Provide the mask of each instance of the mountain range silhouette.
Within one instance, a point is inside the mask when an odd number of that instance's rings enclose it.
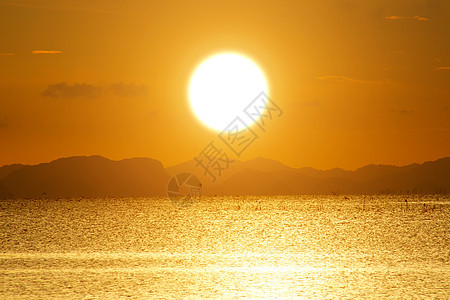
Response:
[[[43,198],[66,197],[128,197],[167,196],[167,183],[174,174],[188,172],[195,174],[203,184],[204,194],[209,195],[285,195],[308,194],[433,194],[438,193],[445,194],[450,192],[450,156],[421,164],[413,164],[401,167],[389,165],[369,165],[351,171],[338,168],[327,170],[319,170],[312,168],[293,168],[285,165],[278,161],[262,158],[243,161],[236,160],[212,183],[209,175],[192,160],[165,169],[160,161],[148,158],[134,158],[115,161],[99,156],[78,156],[58,159],[51,162],[34,165],[23,165],[17,164],[0,167],[0,198]]]

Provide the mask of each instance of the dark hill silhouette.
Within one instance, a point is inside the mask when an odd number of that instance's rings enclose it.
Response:
[[[409,193],[445,193],[450,192],[450,158],[445,158],[422,164],[413,164],[405,166],[379,165],[368,165],[352,171],[338,168],[327,170],[319,170],[311,168],[292,168],[276,161],[259,157],[248,161],[237,161],[231,165],[229,170],[224,173],[210,188],[204,191],[208,194],[248,194],[252,195],[269,193],[274,194],[330,194],[334,193],[347,194]],[[195,174],[205,182],[209,182],[210,178],[203,176],[201,167],[196,167],[193,160],[165,169],[171,174],[184,170]],[[259,191],[253,187],[259,182],[260,187]],[[245,182],[249,182],[249,186],[246,186]],[[273,184],[267,181],[274,180]],[[280,187],[277,191],[276,186]]]
[[[210,178],[209,175],[205,174],[204,170],[200,167],[195,166],[197,164],[193,159],[188,161],[166,168],[166,171],[172,176],[173,176],[179,173],[186,172],[191,173],[197,176],[201,182],[207,182],[211,180],[211,176]],[[217,178],[217,182],[221,182],[232,175],[246,168],[241,167],[242,162],[238,160],[233,160],[229,167],[227,171],[222,174],[224,175]]]
[[[24,167],[26,167],[26,165],[18,164],[15,164],[11,165],[6,165],[2,167],[0,167],[0,179],[4,178],[7,175],[11,173]]]
[[[244,177],[241,173],[232,175],[223,182],[218,184],[212,191],[219,193],[233,192],[234,195],[240,186],[243,194],[249,193],[253,195],[259,193],[252,188],[247,189],[244,183],[250,180],[253,186],[257,182],[261,182],[260,195],[264,195],[267,189],[264,185],[269,185],[271,194],[370,194],[403,193],[450,193],[450,158],[444,158],[431,162],[427,162],[421,165],[415,164],[402,167],[378,165],[371,165],[352,171],[347,171],[340,169],[335,169],[323,171],[308,168],[306,176],[305,169],[280,170],[249,173]],[[270,177],[275,184],[268,183]],[[277,192],[274,186],[281,186]]]
[[[264,172],[247,169],[231,176],[211,189],[212,194],[226,195],[227,194],[235,195],[239,194],[246,195],[287,195],[310,194],[320,194],[343,193],[347,194],[356,193],[360,193],[359,187],[358,183],[352,180],[344,178],[329,178],[323,179],[315,178],[293,171],[274,171]]]
[[[2,167],[0,167],[0,180],[9,174],[15,171],[23,168],[27,166],[26,165],[18,164],[14,164],[12,165],[6,165]],[[6,199],[13,198],[14,196],[9,190],[0,183],[0,199]]]
[[[290,189],[294,191],[295,194],[329,194],[338,191],[342,193],[349,193],[351,188],[356,187],[356,182],[346,178],[342,178],[336,177],[320,179],[304,175],[298,172],[281,172],[271,172],[274,174],[282,181],[288,183]]]
[[[275,175],[270,172],[266,172],[250,169],[245,169],[224,180],[221,184],[212,188],[211,192],[212,194],[227,195],[270,195],[289,194],[293,194],[293,191]]]
[[[361,182],[372,180],[393,174],[400,173],[404,171],[416,168],[419,164],[414,164],[410,165],[401,167],[389,165],[368,165],[357,169],[353,171],[341,169],[342,168],[335,168],[327,170],[319,170],[307,167],[301,168],[296,169],[299,173],[316,178],[322,179],[339,178],[345,178]]]
[[[246,161],[235,161],[213,185],[209,178],[202,176],[203,170],[195,165],[193,160],[165,169],[159,161],[147,158],[137,158],[114,161],[98,156],[64,158],[34,166],[13,165],[0,168],[4,175],[0,182],[0,198],[20,197],[25,198],[48,197],[121,197],[165,195],[170,173],[189,172],[199,175],[200,180],[204,183],[204,194],[239,195],[335,194],[368,194],[391,193],[450,193],[450,157],[420,164],[414,164],[402,167],[381,165],[370,165],[351,171],[341,169],[319,170],[311,168],[292,168],[274,160],[259,158]]]
[[[0,183],[16,197],[30,198],[43,196],[48,197],[115,197],[140,196],[165,195],[169,176],[165,171],[162,164],[158,161],[147,158],[135,158],[118,161],[114,161],[98,156],[91,156],[87,157],[73,157],[60,159],[47,163],[22,168],[11,173],[3,178]]]
[[[301,167],[303,168],[299,168],[295,169],[295,171],[301,174],[315,178],[321,179],[325,179],[338,177],[342,178],[346,177],[349,172],[352,172],[339,168],[335,168],[327,170],[320,170],[309,167]]]
[[[0,185],[0,199],[7,199],[14,198],[14,195],[7,189],[1,184]]]
[[[281,162],[269,159],[259,157],[244,162],[236,159],[230,164],[229,169],[223,172],[222,176],[218,177],[216,183],[221,183],[235,174],[239,173],[247,169],[264,172],[273,171],[293,171],[296,170],[281,163]],[[174,175],[181,172],[188,172],[194,174],[203,182],[207,182],[211,180],[210,176],[205,174],[204,170],[200,167],[196,167],[196,163],[193,159],[171,167],[166,168],[166,171],[173,176]]]
[[[420,165],[413,165],[402,168],[401,172],[394,173],[365,183],[364,190],[370,193],[421,193],[450,193],[450,157],[446,157],[435,161],[426,162]]]
[[[420,165],[414,164],[401,167],[389,165],[368,165],[355,170],[346,170],[339,168],[335,168],[327,170],[320,170],[308,167],[298,168],[293,168],[274,160],[259,157],[254,159],[243,161],[235,160],[234,163],[230,164],[230,168],[217,180],[218,184],[233,175],[246,169],[250,169],[265,172],[280,171],[293,172],[317,179],[321,179],[344,178],[352,181],[363,182],[402,172],[406,170],[413,169]],[[209,176],[204,176],[204,172],[201,167],[196,167],[195,160],[191,160],[171,167],[166,168],[166,170],[169,174],[174,175],[181,172],[189,172],[194,174],[204,181],[210,180]]]
[[[347,178],[355,180],[362,182],[376,179],[400,173],[406,171],[411,170],[419,166],[418,164],[413,164],[401,167],[389,165],[368,165],[361,168],[357,169],[349,174]]]

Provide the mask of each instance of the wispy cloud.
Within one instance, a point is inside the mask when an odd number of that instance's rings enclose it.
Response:
[[[53,50],[35,50],[31,51],[31,53],[36,54],[61,54],[62,52],[63,51]]]
[[[42,96],[47,97],[57,98],[64,97],[69,98],[82,97],[86,97],[91,98],[100,96],[102,89],[93,85],[82,83],[83,84],[76,83],[73,85],[69,85],[65,82],[61,82],[53,85],[49,85],[45,91],[41,93]]]
[[[56,98],[66,98],[85,97],[92,98],[107,94],[114,94],[120,97],[128,98],[139,97],[145,97],[148,93],[148,86],[144,84],[137,84],[131,83],[127,84],[122,82],[112,84],[106,87],[98,86],[86,83],[77,83],[70,85],[65,82],[58,83],[49,85],[46,90],[41,93],[42,96]]]
[[[356,79],[345,76],[325,75],[326,76],[322,76],[316,77],[316,79],[321,80],[325,80],[339,82],[362,83],[385,83],[389,82],[385,80],[384,81],[376,80],[366,80]]]
[[[146,96],[148,92],[148,88],[147,86],[143,84],[139,85],[132,83],[128,84],[122,83],[124,82],[121,82],[113,84],[109,87],[110,92],[111,91],[115,94],[122,97],[135,97]]]
[[[438,67],[434,69],[436,70],[450,70],[450,66],[441,66],[443,67]]]
[[[13,56],[16,54],[12,53],[0,53],[0,56]]]
[[[412,17],[412,18],[417,20],[420,21],[429,21],[430,19],[425,17],[415,16]]]
[[[384,17],[384,19],[395,20],[401,19],[405,19],[405,17],[397,16],[387,16],[389,17]]]
[[[397,16],[393,15],[391,16],[383,17],[384,19],[393,20],[402,20],[406,19],[420,21],[429,21],[430,19],[425,17],[417,16],[407,17],[409,16]]]

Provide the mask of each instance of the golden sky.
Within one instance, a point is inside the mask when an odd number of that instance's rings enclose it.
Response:
[[[61,1],[51,0],[0,0],[0,165],[15,163],[35,164],[66,156],[98,154],[113,159],[141,156],[158,159],[168,166],[191,159],[218,135],[199,122],[190,109],[187,92],[190,76],[201,61],[213,54],[226,51],[239,52],[255,61],[264,71],[270,86],[270,96],[285,112],[242,156],[244,160],[260,156],[275,159],[294,167],[310,166],[318,168],[341,167],[351,169],[371,163],[396,164],[400,165],[431,160],[450,155],[450,0],[405,0],[247,1],[122,1],[100,0]]]

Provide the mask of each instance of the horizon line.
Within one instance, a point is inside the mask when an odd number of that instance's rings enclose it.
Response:
[[[246,160],[242,160],[234,159],[236,161],[243,162],[243,163],[254,160],[259,159],[269,160],[277,162],[289,168],[295,169],[310,168],[321,171],[327,171],[336,169],[340,169],[346,171],[353,171],[369,166],[382,166],[405,167],[410,166],[416,164],[422,165],[427,162],[431,162],[447,158],[449,158],[450,156],[445,156],[434,159],[428,160],[421,162],[414,162],[407,164],[402,165],[377,163],[369,163],[353,169],[347,169],[340,167],[334,167],[325,169],[317,168],[309,166],[303,166],[299,167],[291,166],[279,160],[260,156],[252,158]],[[91,155],[76,155],[60,157],[46,162],[34,163],[36,164],[14,163],[7,164],[0,166],[2,168],[8,166],[18,165],[29,166],[35,166],[43,164],[48,164],[58,160],[64,159],[77,158],[100,157],[108,160],[117,162],[125,160],[134,159],[150,159],[155,160],[161,163],[164,169],[175,167],[181,164],[186,163],[193,160],[193,158],[190,160],[186,160],[169,166],[165,166],[165,164],[159,159],[148,157],[140,156],[123,158],[121,159],[112,159],[99,154],[95,154]]]

